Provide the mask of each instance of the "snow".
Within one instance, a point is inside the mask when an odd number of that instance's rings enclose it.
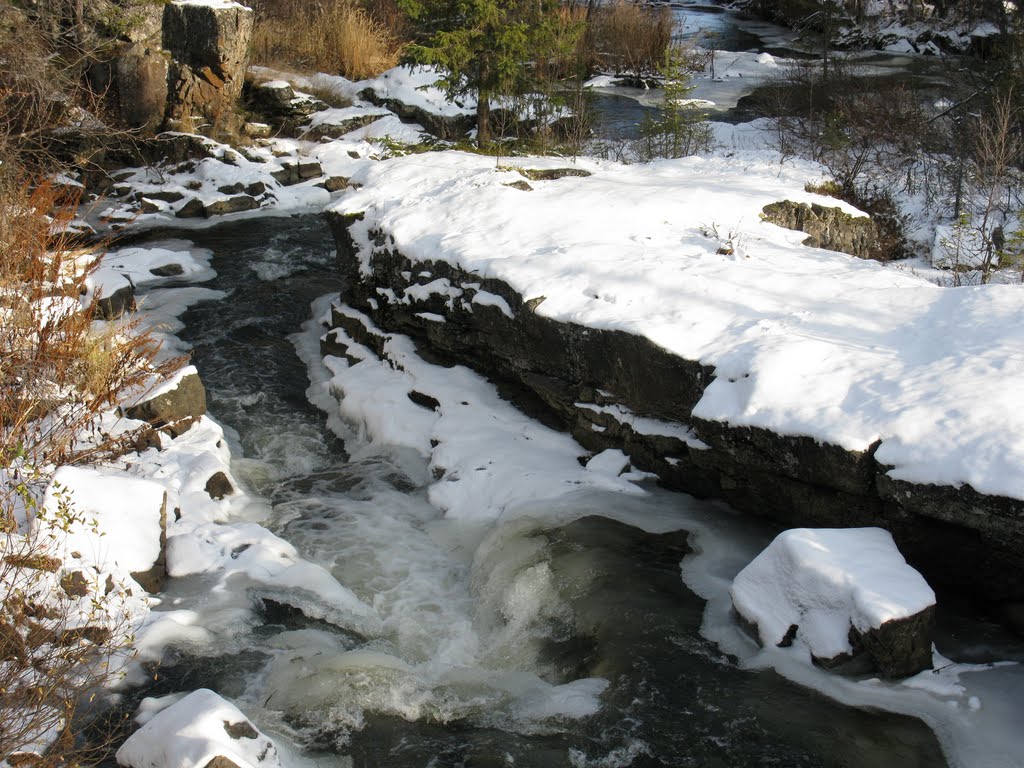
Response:
[[[191,768],[205,765],[218,756],[228,759],[240,768],[281,768],[281,762],[274,743],[256,728],[237,707],[208,689],[199,689],[158,711],[117,750],[116,757],[119,765],[129,768]],[[231,737],[227,728],[243,725],[243,736]]]
[[[76,552],[83,559],[104,572],[119,568],[124,577],[131,572],[145,571],[152,567],[160,553],[160,516],[165,500],[165,486],[151,480],[130,477],[97,468],[67,466],[60,468],[55,474],[44,503],[48,513],[55,517],[63,504],[69,503],[79,521],[74,524],[62,543],[66,553]]]
[[[470,115],[475,113],[476,103],[472,97],[468,97],[460,102],[449,101],[443,89],[439,88],[436,84],[442,75],[441,71],[431,66],[418,66],[414,67],[398,67],[387,71],[376,78],[359,82],[359,91],[369,88],[381,99],[396,100],[409,106],[421,108],[433,114],[448,116]]]
[[[370,444],[412,448],[429,459],[429,470],[437,480],[428,489],[428,501],[452,520],[490,521],[543,499],[553,499],[588,488],[642,495],[643,489],[618,474],[622,467],[599,461],[584,469],[576,459],[586,452],[568,436],[538,424],[504,401],[484,378],[460,365],[450,369],[430,364],[419,358],[410,338],[389,332],[383,348],[387,359],[383,360],[336,328],[334,339],[348,345],[348,354],[360,361],[353,365],[343,358],[325,357],[326,369],[308,391],[315,404],[355,426]],[[437,399],[439,406],[431,411],[412,402],[408,395],[413,390]],[[349,308],[336,309],[376,331],[370,319]],[[310,361],[320,354],[314,337],[302,353]]]
[[[815,438],[856,451],[882,441],[876,457],[899,479],[951,485],[969,484],[980,492],[1024,498],[1024,412],[1015,406],[1017,384],[1024,376],[1024,318],[1019,287],[992,285],[950,290],[873,262],[799,245],[805,236],[760,221],[761,207],[775,201],[817,202],[861,215],[846,204],[803,191],[805,181],[819,177],[814,166],[773,162],[765,153],[736,150],[730,157],[690,158],[635,167],[582,159],[576,165],[594,175],[537,183],[529,196],[505,185],[523,177],[514,169],[496,168],[492,159],[456,152],[417,155],[362,167],[352,177],[361,187],[332,206],[336,212],[366,214],[353,228],[364,275],[371,269],[370,229],[382,229],[412,262],[448,261],[485,278],[504,280],[526,301],[545,297],[535,311],[555,320],[643,335],[673,354],[716,367],[716,377],[693,412],[696,417]],[[517,158],[520,167],[552,168],[567,164],[558,158]],[[742,248],[732,256],[717,254],[721,241],[713,232],[726,232]]]
[[[757,626],[762,645],[777,646],[793,624],[799,627],[795,642],[805,646],[814,657],[830,658],[853,651],[848,640],[851,625],[863,634],[887,622],[911,617],[935,604],[935,594],[918,572],[907,564],[887,531],[877,528],[851,529],[794,529],[783,532],[734,579],[731,592],[733,603],[741,616]]]

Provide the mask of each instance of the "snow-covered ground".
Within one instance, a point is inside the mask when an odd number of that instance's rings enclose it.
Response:
[[[531,193],[506,186],[524,178],[516,168],[561,168],[567,161],[540,157],[503,160],[450,152],[389,159],[373,139],[399,131],[400,140],[413,142],[422,132],[386,116],[340,140],[321,143],[274,139],[252,159],[236,154],[173,173],[143,169],[123,183],[141,193],[171,188],[213,203],[226,197],[219,188],[262,181],[273,195],[261,209],[234,217],[324,209],[367,213],[359,228],[369,263],[368,228],[383,226],[402,253],[415,260],[445,260],[508,283],[526,299],[545,297],[538,311],[552,318],[644,335],[672,352],[716,366],[718,376],[696,409],[701,417],[752,425],[862,449],[881,439],[878,460],[894,465],[893,476],[918,482],[969,484],[981,491],[1024,498],[1024,417],[1015,405],[1024,371],[1024,312],[1019,286],[943,289],[915,275],[799,244],[804,236],[760,222],[761,206],[782,199],[842,205],[804,192],[805,181],[820,181],[820,170],[733,144],[730,155],[628,166],[583,159],[576,164],[592,176],[531,183]],[[161,604],[162,597],[136,598],[132,611],[141,661],[158,660],[169,645],[202,645],[255,622],[252,595],[272,597],[355,632],[374,634],[383,620],[377,608],[264,527],[268,506],[231,475],[230,435],[208,417],[183,435],[112,467],[67,471],[60,477],[97,528],[76,533],[73,549],[100,573],[127,579],[150,555],[154,505],[168,494],[167,565],[171,576],[202,576],[209,589],[196,604]],[[316,323],[299,342],[315,375],[310,395],[336,419],[359,426],[367,444],[406,446],[426,457],[435,473],[428,500],[453,520],[482,525],[551,507],[585,489],[633,497],[644,494],[640,473],[621,474],[628,459],[614,450],[578,463],[584,451],[570,439],[536,424],[501,401],[493,387],[464,368],[442,369],[419,360],[409,339],[392,335],[386,351],[401,367],[383,364],[353,343],[354,366],[333,357],[319,368]],[[686,582],[709,601],[704,631],[747,665],[772,665],[786,675],[848,703],[917,714],[935,728],[953,763],[964,767],[1014,765],[1013,684],[1020,672],[951,666],[898,684],[835,680],[786,649],[756,649],[729,616],[729,583],[756,552],[734,548],[713,522],[694,523],[699,552],[683,564]],[[144,324],[162,333],[167,353],[184,351],[174,334],[188,305],[224,297],[192,283],[210,278],[209,254],[172,241],[111,252],[94,278],[93,288],[108,293],[129,283],[149,289],[139,311]],[[363,187],[331,194],[311,181],[282,189],[267,179],[284,153],[290,160],[317,159],[325,176],[345,176]],[[600,680],[568,690],[530,689],[537,710],[582,716],[599,706]],[[106,497],[115,483],[147,508],[135,529]],[[194,723],[198,754],[219,742],[220,702],[206,701],[214,725]],[[144,227],[181,222],[168,202],[138,217]],[[236,490],[224,499],[213,499],[204,484],[221,471]],[[352,95],[366,85],[321,76],[316,84]],[[436,412],[408,401],[411,388],[438,399]],[[172,262],[183,268],[164,278],[151,271]],[[769,69],[774,63],[764,57],[736,65]]]
[[[352,227],[366,274],[372,261],[371,229],[387,232],[399,252],[416,262],[448,261],[483,277],[504,280],[527,301],[545,298],[536,311],[555,320],[643,335],[672,353],[716,367],[716,376],[693,412],[702,418],[808,437],[860,451],[881,440],[876,459],[893,467],[891,476],[912,482],[972,486],[978,491],[1024,499],[1024,415],[1016,405],[1020,380],[1024,380],[1024,319],[1020,286],[996,285],[950,289],[873,262],[800,245],[804,236],[760,221],[761,207],[778,199],[844,205],[803,191],[805,182],[819,177],[813,166],[776,163],[766,153],[737,151],[728,157],[697,157],[632,167],[581,159],[576,166],[594,175],[534,183],[530,193],[507,186],[523,177],[516,168],[554,168],[566,162],[549,158],[515,158],[511,167],[485,157],[451,152],[420,155],[367,166],[352,178],[363,187],[345,196],[333,210],[366,215]],[[414,291],[402,297],[381,296],[381,300],[417,301]],[[719,252],[728,241],[732,254]]]

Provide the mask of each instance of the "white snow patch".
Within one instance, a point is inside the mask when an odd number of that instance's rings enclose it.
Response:
[[[743,617],[757,626],[762,643],[766,646],[776,646],[782,641],[792,624],[799,627],[795,640],[817,657],[830,658],[852,651],[848,638],[851,625],[863,634],[887,622],[912,616],[935,604],[935,594],[919,573],[907,564],[887,531],[879,528],[854,529],[794,529],[783,532],[735,578],[731,591],[733,603]]]

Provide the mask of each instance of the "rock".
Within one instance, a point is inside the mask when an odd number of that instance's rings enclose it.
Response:
[[[81,570],[77,570],[63,575],[60,581],[61,588],[69,597],[84,597],[90,592],[90,583]]]
[[[586,170],[575,168],[556,168],[554,169],[520,169],[520,173],[530,180],[534,181],[555,180],[568,177],[588,177],[592,174]]]
[[[227,195],[235,195],[243,192],[244,188],[243,184],[240,181],[235,183],[218,187],[218,192]]]
[[[209,478],[205,486],[205,490],[213,500],[220,500],[234,492],[234,488],[227,476],[224,472],[219,471]]]
[[[795,529],[783,532],[734,579],[730,594],[737,613],[755,629],[760,644],[787,647],[795,644],[805,648],[811,660],[829,669],[852,673],[876,672],[887,678],[907,677],[932,667],[932,636],[935,624],[935,594],[917,571],[907,565],[888,532],[878,528],[849,529]]]
[[[115,754],[118,764],[127,768],[177,768],[181,766],[194,766],[206,768],[281,768],[279,753],[271,740],[257,729],[239,709],[208,689],[199,689],[160,710],[144,725],[127,739]]]
[[[206,216],[206,208],[203,202],[197,198],[191,198],[183,205],[178,208],[175,213],[176,217],[181,218],[197,218]]]
[[[152,268],[148,271],[155,276],[162,277],[173,277],[182,275],[185,271],[181,264],[174,263],[173,263]]]
[[[253,11],[236,3],[210,4],[171,1],[164,6],[162,30],[163,47],[171,53],[168,118],[186,124],[204,122],[217,126],[232,122],[234,107],[241,93],[248,57],[248,49],[253,27]]]
[[[253,197],[258,197],[266,192],[266,186],[261,180],[248,184],[244,189],[245,193]]]
[[[138,44],[131,47],[119,56],[116,65],[116,80],[121,116],[130,126],[147,131],[155,131],[162,125],[167,105],[168,91],[169,57],[158,46]]]
[[[305,129],[302,133],[301,138],[312,141],[324,139],[338,139],[351,132],[367,126],[391,113],[383,111],[373,111],[330,122],[323,122]]]
[[[168,432],[175,437],[187,431],[193,423],[206,413],[206,400],[205,389],[199,376],[193,369],[191,373],[184,374],[173,389],[160,391],[158,395],[127,408],[126,415],[131,418],[148,422],[154,427]]]
[[[205,212],[207,216],[214,216],[230,214],[259,208],[259,204],[253,197],[246,195],[239,195],[230,198],[216,201],[205,206]]]
[[[402,122],[419,124],[428,132],[442,140],[457,140],[465,137],[467,133],[476,126],[476,118],[474,114],[454,115],[442,115],[430,112],[415,105],[409,105],[392,98],[381,97],[371,88],[366,88],[358,94],[360,98],[387,109],[396,114]]]
[[[178,202],[184,198],[184,194],[177,190],[158,190],[146,192],[146,197],[155,200],[171,203]]]
[[[810,236],[803,241],[804,245],[842,252],[862,258],[878,258],[883,260],[893,257],[879,253],[880,238],[878,230],[872,219],[866,216],[856,217],[837,207],[828,207],[817,204],[798,203],[786,200],[763,207],[763,216],[766,221],[793,230],[805,232]]]
[[[140,202],[140,209],[142,213],[156,213],[162,210],[163,206],[145,197],[143,197]]]
[[[136,304],[133,289],[129,286],[124,286],[108,296],[101,296],[95,301],[94,311],[97,316],[106,320],[112,320],[136,309]]]
[[[520,180],[513,182],[506,183],[503,185],[522,191],[533,191],[533,187],[525,180]]]
[[[435,398],[415,390],[411,390],[407,395],[410,401],[428,410],[434,411],[440,407],[440,402]]]
[[[1024,501],[978,493],[968,486],[929,486],[894,480],[875,458],[876,444],[857,452],[809,438],[694,418],[692,411],[716,373],[712,367],[671,354],[642,336],[554,321],[538,313],[544,297],[523,297],[504,282],[462,270],[444,262],[414,263],[394,248],[384,232],[372,232],[375,243],[370,253],[359,253],[347,228],[363,219],[363,214],[327,214],[334,233],[344,303],[366,314],[381,331],[410,335],[422,353],[446,364],[464,364],[517,394],[516,405],[550,425],[569,431],[582,446],[595,454],[612,447],[626,452],[635,468],[657,474],[663,486],[702,497],[723,499],[738,510],[770,518],[786,526],[845,527],[878,526],[889,529],[907,560],[934,584],[954,593],[972,595],[988,601],[1024,601]],[[497,311],[468,311],[437,296],[409,304],[381,302],[378,289],[390,289],[400,296],[411,283],[401,275],[424,270],[455,285],[472,284],[505,300],[512,311],[512,319]],[[665,435],[643,434],[606,413],[598,413],[576,403],[621,406],[684,432],[691,430],[696,443]],[[342,329],[357,342],[380,352],[381,342],[356,319],[335,312],[332,327]],[[446,323],[431,322],[419,315],[426,312],[444,316]],[[367,259],[369,273],[361,272],[362,259]]]
[[[166,564],[167,538],[167,494],[164,492],[159,514],[159,553],[151,568],[144,571],[131,572],[131,576],[148,594],[155,594],[161,591],[168,575]]]
[[[272,126],[266,123],[256,122],[245,122],[242,127],[243,134],[252,138],[267,138],[271,136],[273,132]]]
[[[321,186],[329,192],[336,192],[349,188],[349,179],[341,176],[333,176],[325,179],[319,186]]]
[[[271,173],[272,177],[283,185],[288,186],[322,175],[323,173],[320,163],[313,161],[300,160],[295,162],[286,161],[281,163],[282,168]]]

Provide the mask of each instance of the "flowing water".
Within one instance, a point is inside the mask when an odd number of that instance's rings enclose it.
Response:
[[[680,564],[699,540],[686,531],[715,531],[726,575],[763,546],[772,533],[722,506],[651,488],[646,496],[592,493],[568,498],[503,523],[485,526],[448,521],[425,501],[426,462],[407,451],[368,447],[356,434],[330,432],[324,415],[307,402],[307,368],[297,355],[294,335],[309,317],[311,300],[338,287],[328,227],[321,217],[252,220],[187,235],[213,252],[218,277],[209,286],[226,291],[229,297],[189,310],[184,331],[209,392],[211,413],[233,432],[236,474],[269,505],[269,526],[378,610],[383,622],[371,632],[340,629],[268,600],[259,621],[239,624],[223,618],[217,643],[170,654],[150,695],[207,686],[236,699],[246,712],[293,753],[326,765],[381,766],[944,766],[937,739],[914,718],[842,706],[769,670],[745,670],[700,634],[705,603],[682,582]],[[200,605],[209,598],[201,578],[172,580],[165,606]]]

